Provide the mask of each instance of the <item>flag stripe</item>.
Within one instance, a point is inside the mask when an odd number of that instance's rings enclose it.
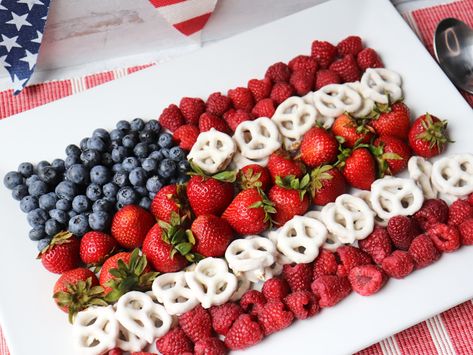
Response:
[[[173,26],[180,31],[182,33],[187,36],[191,35],[201,30],[205,25],[212,13],[208,13],[180,23],[178,23]]]
[[[212,13],[215,7],[216,0],[188,0],[171,6],[167,6],[156,9],[170,24],[175,25],[182,22],[198,17],[205,14]]]
[[[168,6],[184,2],[187,0],[150,0],[150,1],[156,8]]]

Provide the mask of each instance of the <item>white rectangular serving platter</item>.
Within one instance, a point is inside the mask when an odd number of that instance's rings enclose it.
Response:
[[[360,35],[368,45],[378,50],[388,68],[398,71],[403,77],[406,102],[416,116],[427,111],[450,121],[449,130],[454,141],[448,152],[473,152],[473,141],[470,136],[473,119],[473,112],[393,7],[388,0],[334,0],[234,37],[158,67],[154,67],[85,92],[10,118],[0,122],[0,176],[17,167],[20,162],[48,160],[64,156],[64,148],[70,143],[76,143],[99,127],[111,129],[118,120],[137,117],[154,118],[170,103],[176,103],[184,96],[206,97],[211,93],[246,84],[250,78],[262,77],[268,65],[278,61],[287,61],[296,55],[309,52],[312,39],[323,39],[335,43],[350,34]],[[262,343],[247,350],[246,354],[345,354],[354,352],[438,313],[473,297],[473,284],[469,282],[473,268],[473,246],[442,257],[439,262],[400,281],[391,280],[379,294],[369,297],[362,297],[354,294],[332,309],[326,309],[312,319],[297,322],[287,329],[266,339]],[[71,329],[66,316],[57,309],[51,297],[53,285],[58,276],[48,273],[36,258],[36,245],[28,239],[28,226],[25,216],[3,185],[0,189],[0,267],[2,278],[0,294],[0,320],[12,355],[38,354],[61,355],[73,353]]]

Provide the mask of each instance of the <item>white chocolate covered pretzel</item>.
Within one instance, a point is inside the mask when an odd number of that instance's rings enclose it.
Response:
[[[362,105],[362,99],[361,95],[350,87],[342,84],[330,84],[323,87],[314,93],[313,100],[316,108],[323,116],[332,117],[337,117],[345,112],[356,112]]]
[[[250,289],[251,285],[251,284],[250,280],[246,277],[245,277],[244,273],[240,273],[237,277],[236,275],[237,281],[237,285],[236,289],[232,295],[230,299],[230,301],[231,301],[235,302],[240,300],[244,293]]]
[[[412,156],[408,162],[408,169],[410,178],[414,180],[418,186],[422,189],[424,197],[427,199],[433,199],[437,198],[438,192],[431,182],[432,168],[432,164],[424,158],[417,156]]]
[[[401,99],[403,95],[401,87],[401,76],[396,72],[383,68],[368,68],[363,75],[361,79],[361,91],[364,97],[372,100],[377,103],[383,104],[387,104],[390,102],[395,102]]]
[[[267,166],[268,162],[268,157],[266,157],[262,159],[257,159],[255,160],[244,157],[241,153],[237,151],[234,156],[233,159],[232,164],[230,165],[232,169],[235,169],[240,170],[244,167],[248,165],[255,164],[265,167]]]
[[[203,308],[209,308],[215,305],[221,305],[229,300],[237,288],[237,279],[235,275],[228,271],[227,263],[223,259],[210,257],[202,260],[198,263],[194,271],[184,273],[187,283],[197,299],[199,300]]]
[[[473,155],[466,153],[464,154],[456,154],[448,157],[444,157],[433,163],[432,170],[431,181],[440,193],[456,196],[458,197],[467,195],[473,192]]]
[[[424,199],[422,191],[412,179],[399,178],[386,176],[384,178],[376,180],[371,186],[371,205],[373,209],[379,217],[386,220],[398,215],[408,216],[413,214],[419,210],[422,206]]]
[[[323,245],[322,246],[323,248],[332,251],[336,251],[337,248],[343,244],[332,234],[327,230],[327,234],[326,239]],[[323,223],[321,216],[321,211],[319,211],[313,210],[306,213],[304,216],[315,219]]]
[[[374,216],[375,223],[381,226],[386,227],[388,223],[388,219],[384,219],[377,215],[374,211],[372,207],[371,200],[371,191],[365,190],[359,190],[361,191],[356,191],[353,196],[360,198],[367,203],[367,204],[371,210]]]
[[[317,112],[316,119],[316,123],[322,126],[323,128],[328,129],[333,125],[335,118],[336,117],[331,117],[322,115],[318,110]],[[314,96],[314,92],[310,92],[303,96],[302,98],[305,103],[310,105],[314,107],[315,108]]]
[[[359,93],[362,98],[362,102],[360,108],[355,111],[349,113],[354,117],[359,118],[368,117],[375,107],[375,102],[370,98],[364,97],[362,93],[361,83],[358,81],[356,82],[352,82],[343,84],[348,86],[354,90]]]
[[[236,146],[235,143],[230,136],[213,128],[208,131],[200,133],[189,154],[187,159],[191,160],[205,172],[209,174],[214,174],[225,169],[229,165],[236,150]]]
[[[141,351],[147,344],[147,340],[140,338],[133,333],[126,329],[123,325],[119,323],[119,332],[116,343],[116,347],[121,349],[122,351],[137,352]]]
[[[227,248],[225,254],[225,258],[227,261],[229,266],[233,271],[236,274],[257,269],[264,269],[264,268],[272,265],[275,261],[275,257],[276,249],[274,244],[267,238],[256,236],[249,236],[244,239],[235,239]]]

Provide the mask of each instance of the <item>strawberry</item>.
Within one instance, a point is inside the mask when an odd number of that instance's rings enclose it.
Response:
[[[353,148],[356,144],[363,143],[369,143],[373,135],[369,128],[363,124],[360,124],[348,114],[345,113],[336,118],[331,128],[332,132],[343,145],[349,148]]]
[[[289,286],[285,280],[277,277],[273,277],[273,278],[266,280],[263,285],[262,290],[263,294],[267,300],[273,299],[282,300],[288,295],[289,291]]]
[[[194,251],[206,257],[222,257],[233,238],[233,231],[227,221],[222,218],[211,215],[199,215],[192,223],[191,229],[195,242]]]
[[[302,165],[298,161],[292,160],[289,154],[285,151],[281,149],[272,153],[269,157],[267,167],[271,176],[273,183],[278,175],[282,178],[284,178],[291,175],[300,178],[304,175],[304,170]]]
[[[212,336],[212,332],[211,317],[208,311],[201,306],[202,305],[197,305],[196,307],[189,311],[179,316],[179,324],[181,328],[189,339],[195,343],[199,340],[209,338]]]
[[[388,276],[393,278],[400,279],[404,278],[413,272],[415,267],[415,264],[413,259],[408,252],[396,250],[389,256],[384,259],[381,264],[382,268]]]
[[[96,231],[89,231],[81,238],[80,245],[80,255],[81,259],[85,264],[94,265],[100,265],[114,252],[117,247],[117,241],[109,235],[105,233]]]
[[[208,131],[212,128],[214,128],[218,131],[229,134],[230,133],[230,129],[225,121],[221,118],[215,115],[205,112],[200,116],[198,124],[200,132],[204,132]]]
[[[390,255],[392,251],[392,246],[390,237],[386,229],[378,226],[376,226],[372,233],[369,236],[362,240],[359,240],[358,244],[361,249],[368,254],[369,254],[375,263],[380,265],[384,259]]]
[[[253,188],[259,188],[265,191],[268,189],[271,182],[271,177],[270,177],[268,169],[257,164],[251,164],[242,168],[239,172],[237,176],[239,187],[243,190]]]
[[[230,89],[228,92],[228,96],[232,102],[234,108],[238,110],[239,109],[250,112],[254,105],[255,104],[253,96],[250,90],[243,87],[239,87],[235,89]]]
[[[416,222],[424,232],[432,226],[438,223],[447,223],[448,219],[449,212],[449,208],[445,201],[438,199],[429,199],[425,200],[420,210],[414,214],[414,218]]]
[[[221,335],[226,335],[229,330],[234,322],[240,315],[244,313],[241,307],[236,303],[228,302],[218,306],[214,306],[210,308],[210,312],[212,320],[212,326],[215,332]]]
[[[408,250],[409,255],[412,257],[418,269],[425,267],[435,262],[440,258],[441,254],[436,248],[429,236],[425,234],[421,234],[416,237],[412,242]]]
[[[195,342],[194,351],[193,355],[227,355],[228,351],[224,343],[220,339],[213,337],[205,339],[200,339]]]
[[[267,117],[271,118],[274,114],[275,110],[275,104],[272,99],[268,98],[266,98],[257,102],[255,106],[254,106],[252,110],[252,114],[256,117]]]
[[[156,346],[159,351],[162,355],[182,355],[187,352],[189,353],[193,353],[193,345],[192,343],[180,327],[175,327],[166,334],[160,338],[156,342]]]
[[[329,69],[335,72],[339,75],[343,82],[354,82],[360,80],[361,76],[361,73],[354,56],[352,54],[348,54],[343,57],[335,61],[330,65]]]
[[[470,218],[465,221],[459,226],[459,230],[461,238],[461,244],[464,245],[473,245],[473,218]]]
[[[362,40],[359,36],[348,36],[337,44],[336,49],[337,47],[337,52],[338,56],[342,57],[348,54],[351,54],[355,56],[363,49]]]
[[[185,120],[178,106],[172,104],[165,108],[159,117],[159,121],[162,127],[166,128],[172,132],[174,132],[181,126],[185,124]]]
[[[376,178],[376,167],[374,158],[367,148],[357,148],[351,151],[349,150],[343,150],[339,157],[341,163],[340,165],[344,176],[346,180],[351,186],[364,190],[370,190],[372,184]]]
[[[254,290],[250,290],[244,293],[239,302],[242,309],[245,312],[252,315],[256,315],[262,308],[267,301],[264,295],[260,291]]]
[[[103,288],[99,286],[99,282],[95,274],[88,269],[82,268],[78,268],[67,271],[61,275],[54,285],[53,298],[60,309],[69,314],[69,320],[71,324],[76,313],[89,307],[90,306],[106,306],[107,304],[103,299]]]
[[[112,235],[119,245],[127,249],[133,249],[141,246],[146,235],[155,222],[153,215],[141,207],[136,205],[127,205],[118,211],[113,217],[111,231]]]
[[[334,60],[337,54],[337,50],[335,46],[328,42],[315,40],[312,44],[311,49],[311,56],[315,58],[320,68],[324,69],[329,67],[329,66]]]
[[[338,150],[338,143],[334,136],[324,129],[319,127],[313,127],[303,137],[300,148],[301,159],[307,166],[314,167],[327,163],[331,163],[336,162]]]
[[[257,317],[260,325],[263,332],[266,336],[286,328],[292,324],[294,316],[286,307],[284,303],[280,300],[274,299],[270,299],[259,311]]]
[[[385,66],[374,49],[370,48],[365,48],[359,52],[356,57],[356,60],[359,67],[362,71],[364,71],[369,68],[381,68]]]
[[[296,215],[302,215],[309,209],[309,197],[306,193],[309,185],[310,179],[309,175],[307,174],[300,180],[291,175],[284,178],[277,176],[276,179],[276,184],[270,190],[268,194],[269,199],[273,204],[276,210],[276,212],[273,217],[275,223],[281,226]]]
[[[352,268],[348,277],[353,290],[357,293],[363,296],[369,296],[374,294],[378,292],[384,285],[387,282],[388,278],[382,269],[377,266],[373,265],[363,265]]]
[[[317,62],[314,57],[303,55],[299,55],[291,60],[288,64],[288,65],[292,72],[297,71],[303,71],[313,76],[316,72],[318,68]]]
[[[363,265],[372,264],[372,260],[370,256],[362,250],[358,248],[351,246],[347,245],[343,245],[338,248],[336,252],[336,256],[338,257],[339,263],[337,271],[337,275],[343,277],[348,276],[350,272],[354,267]]]
[[[311,287],[312,291],[319,301],[319,306],[323,308],[327,307],[331,307],[335,305],[341,301],[348,296],[351,292],[351,288],[350,283],[346,277],[341,277],[334,275],[325,275],[318,278],[312,282]]]
[[[465,200],[459,199],[452,203],[449,208],[448,225],[458,226],[466,220],[472,218],[473,218],[473,207]]]
[[[271,91],[270,98],[274,101],[276,105],[278,105],[285,101],[288,98],[294,95],[295,93],[293,86],[291,84],[284,82],[279,82],[275,83]]]
[[[338,84],[342,82],[340,76],[335,72],[331,70],[326,69],[322,69],[317,71],[315,78],[315,90],[318,90],[323,87],[330,84]]]
[[[330,202],[333,202],[340,195],[346,192],[346,184],[345,179],[339,170],[330,165],[322,165],[313,169],[310,174],[311,179],[309,188],[313,204],[318,205],[325,205]]]
[[[314,294],[309,291],[297,291],[290,294],[284,298],[284,302],[286,306],[293,314],[295,318],[301,320],[306,319],[313,316],[319,312],[320,308],[317,300]]]
[[[271,92],[272,87],[272,83],[270,79],[269,78],[265,78],[260,80],[258,79],[253,79],[249,80],[247,85],[252,94],[256,101],[261,101],[261,100],[269,97]]]
[[[326,275],[336,275],[338,268],[337,260],[335,254],[325,249],[321,249],[318,256],[314,261],[313,268],[313,281],[319,277]]]
[[[185,97],[180,100],[179,108],[183,116],[188,123],[196,125],[199,123],[199,118],[201,114],[205,112],[206,108],[204,101],[199,98],[195,98]]]
[[[249,234],[259,234],[268,228],[271,224],[271,214],[277,213],[273,205],[267,198],[262,191],[258,191],[257,189],[248,189],[240,192],[233,200],[223,213],[222,217],[227,220],[235,232],[242,235]]]
[[[377,135],[384,136],[391,136],[403,140],[407,140],[410,127],[410,112],[408,107],[403,102],[397,102],[386,108],[386,110],[380,113],[378,117],[371,120],[370,125],[375,131]]]
[[[461,244],[461,237],[459,232],[456,226],[452,225],[440,224],[436,224],[427,231],[427,235],[430,237],[434,244],[437,249],[442,252],[452,252],[460,248]]]
[[[80,264],[80,243],[77,237],[68,232],[61,232],[54,236],[48,246],[43,249],[39,254],[38,257],[41,261],[43,265],[49,272],[54,273],[61,274],[69,270],[77,268]]]
[[[282,277],[288,284],[292,292],[303,290],[310,290],[310,286],[312,279],[312,264],[297,264],[293,265],[289,264],[283,265]]]
[[[290,78],[291,72],[291,70],[287,64],[281,62],[277,62],[269,67],[266,72],[264,77],[270,79],[273,83],[282,82],[288,82]]]
[[[290,84],[294,87],[295,92],[298,96],[302,96],[306,94],[311,91],[314,81],[314,74],[310,72],[303,70],[297,70],[292,73],[290,80]]]
[[[235,131],[238,125],[242,122],[255,119],[254,118],[254,116],[250,113],[246,111],[242,110],[235,110],[231,109],[225,113],[223,117],[232,131]]]
[[[387,226],[387,231],[389,235],[391,240],[396,248],[402,250],[407,250],[415,237],[420,233],[414,220],[406,216],[396,216],[389,219]]]
[[[262,330],[258,322],[254,321],[250,315],[246,314],[241,314],[236,320],[228,332],[225,338],[225,345],[231,350],[235,350],[244,349],[258,343],[263,339],[264,335]]]
[[[231,100],[226,96],[221,94],[221,92],[215,92],[210,95],[207,99],[206,106],[206,112],[207,112],[216,116],[222,116],[231,106]]]
[[[199,128],[193,125],[189,124],[185,124],[176,129],[173,134],[173,138],[176,143],[184,150],[188,152],[191,150],[197,139],[200,133]]]
[[[159,220],[170,222],[171,218],[173,212],[178,214],[183,220],[187,219],[190,220],[190,210],[187,204],[186,187],[183,185],[178,185],[174,184],[172,185],[168,185],[160,189],[154,198],[151,205],[151,213]]]
[[[442,120],[428,113],[417,118],[413,123],[408,134],[409,144],[415,154],[427,158],[435,156],[441,153],[445,150],[447,143],[452,142],[447,136],[446,132],[447,124],[446,120]]]
[[[412,155],[409,146],[403,141],[397,138],[390,136],[379,136],[373,143],[373,151],[378,163],[378,170],[382,177],[385,174],[396,175],[407,167],[408,161]]]

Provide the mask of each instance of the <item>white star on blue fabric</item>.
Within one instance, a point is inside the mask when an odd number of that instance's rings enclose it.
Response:
[[[42,39],[43,36],[41,32],[37,31],[36,31],[37,33],[37,37],[31,40],[31,42],[40,43],[41,43]]]
[[[16,2],[25,4],[27,5],[29,10],[31,10],[32,9],[34,5],[45,5],[39,0],[19,0]]]
[[[16,26],[18,32],[23,26],[31,26],[31,22],[30,24],[26,19],[28,17],[28,13],[20,16],[15,13],[12,13],[12,18],[11,20],[6,22],[6,24],[11,24]]]
[[[30,71],[31,70],[34,68],[37,60],[37,54],[34,54],[30,52],[27,50],[25,50],[26,54],[24,57],[19,59],[20,60],[28,63]]]
[[[7,52],[9,52],[13,49],[11,48],[21,48],[21,47],[17,42],[17,40],[19,36],[8,37],[8,36],[2,34],[1,37],[2,37],[2,41],[0,41],[0,46],[4,46],[7,50]]]

